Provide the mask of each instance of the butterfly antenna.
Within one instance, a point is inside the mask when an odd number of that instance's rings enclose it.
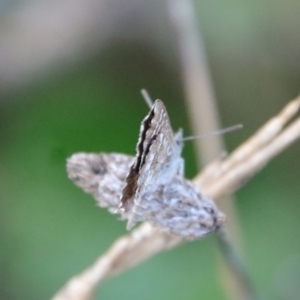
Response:
[[[196,139],[201,138],[213,136],[219,135],[235,131],[240,129],[244,127],[243,126],[242,124],[239,124],[219,130],[211,133],[203,134],[195,136],[183,137],[185,138],[180,139],[180,141],[187,141]]]
[[[142,95],[146,103],[149,107],[151,109],[152,109],[153,103],[153,102],[147,90],[146,89],[142,89],[141,92]]]

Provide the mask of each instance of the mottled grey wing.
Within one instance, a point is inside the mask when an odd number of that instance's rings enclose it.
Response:
[[[84,190],[85,192],[93,195],[100,207],[107,207],[111,213],[117,213],[119,208],[122,191],[125,186],[125,180],[130,168],[134,161],[134,157],[126,155],[114,153],[106,154],[108,153],[76,153],[67,159],[67,170],[69,178],[78,186]]]
[[[142,194],[153,189],[160,183],[166,183],[178,172],[179,164],[181,164],[181,157],[182,143],[176,141],[165,106],[161,100],[156,100],[148,115],[143,119],[141,126],[139,138],[137,145],[137,153],[135,161],[130,170],[126,180],[126,185],[123,191],[123,195],[121,200],[122,206],[125,212],[129,212],[135,203],[139,203]],[[181,135],[181,131],[178,135],[178,141]]]
[[[193,239],[200,238],[210,233],[215,231],[223,225],[225,221],[225,216],[218,209],[214,202],[208,197],[200,193],[196,187],[189,181],[180,176],[176,176],[166,185],[160,185],[152,192],[147,192],[142,195],[142,201],[134,206],[136,216],[140,216],[139,221],[146,221],[155,227],[157,227],[164,231],[172,233],[187,239]],[[128,227],[131,224],[131,219],[129,219]]]

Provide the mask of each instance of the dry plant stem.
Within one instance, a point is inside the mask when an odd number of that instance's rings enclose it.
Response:
[[[246,143],[245,143],[232,153],[230,160],[227,160],[227,163],[222,165],[222,171],[225,172],[229,169],[235,164],[241,161],[243,161],[249,156],[256,150],[259,149],[270,142],[278,133],[284,126],[287,119],[290,119],[299,109],[299,98],[298,98],[291,102],[281,111],[279,115],[273,118],[266,124]]]
[[[299,138],[299,120],[295,121],[284,130],[283,129],[284,127],[300,109],[300,99],[299,97],[285,106],[280,113],[269,121],[249,139],[235,150],[226,160],[213,163],[203,170],[200,176],[197,176],[194,181],[198,186],[205,186],[208,194],[212,196],[215,194],[220,195],[219,190],[225,195],[234,188],[237,188],[243,184],[243,180],[247,180],[247,174],[255,174],[256,170],[260,170],[270,159],[282,151],[297,139]],[[241,178],[240,183],[235,179]],[[224,174],[226,174],[226,180],[224,180]],[[231,186],[232,184],[236,187]]]
[[[133,267],[157,253],[174,247],[184,242],[183,240],[177,237],[169,235],[152,228],[149,224],[144,223],[127,235],[120,238],[89,268],[80,274],[74,277],[54,296],[53,300],[90,300],[97,286],[106,279]],[[198,176],[194,183],[205,193],[214,199],[219,200],[223,194],[233,193],[240,184],[255,174],[277,154],[278,154],[300,137],[300,119],[296,120],[286,128],[282,129],[289,120],[290,120],[300,107],[300,98],[290,104],[295,108],[291,114],[280,113],[277,117],[283,122],[281,126],[274,126],[271,140],[269,137],[270,131],[268,126],[274,119],[269,122],[256,134],[235,151],[233,155],[242,156],[244,147],[250,147],[248,156],[253,158],[245,162],[242,160],[233,165],[228,173],[224,172],[218,174],[216,182],[212,182],[209,186],[205,185],[199,186],[199,182],[207,182],[206,176],[212,177],[212,172],[207,172],[208,169],[218,170],[215,166],[208,168],[205,172]],[[217,163],[221,168],[234,158],[230,157]],[[256,147],[258,140],[268,140],[268,144],[260,147]],[[250,145],[254,145],[253,150]]]
[[[131,268],[159,252],[172,248],[178,245],[182,242],[181,238],[160,232],[159,230],[154,228],[147,223],[144,223],[129,234],[118,239],[114,243],[105,254],[98,258],[93,265],[80,274],[72,278],[51,300],[87,300],[92,298],[97,287],[100,283],[112,276]]]
[[[194,133],[196,135],[202,132],[213,132],[221,128],[219,118],[216,100],[214,94],[210,74],[203,42],[197,19],[195,6],[192,0],[169,0],[169,6],[172,19],[178,38],[184,85],[189,113]],[[217,157],[225,148],[221,136],[217,138],[211,139],[195,139],[198,164],[206,165]],[[233,196],[228,196],[219,204],[220,208],[227,216],[227,224],[228,232],[231,241],[235,248],[241,248],[240,243],[240,236],[237,216],[235,210]],[[220,273],[221,281],[225,283],[224,276],[226,279],[226,283],[224,287],[230,299],[248,299],[243,297],[244,291],[239,285],[239,275],[235,272],[230,272],[222,262],[219,263],[222,270]],[[226,252],[224,257],[226,260]]]

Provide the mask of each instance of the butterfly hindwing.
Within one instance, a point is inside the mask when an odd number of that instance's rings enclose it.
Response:
[[[80,187],[86,192],[93,195],[100,207],[107,207],[110,212],[114,213],[118,212],[122,191],[125,186],[125,180],[129,170],[134,160],[134,157],[122,154],[114,153],[82,153],[73,154],[67,161],[67,168],[68,176],[76,185]]]

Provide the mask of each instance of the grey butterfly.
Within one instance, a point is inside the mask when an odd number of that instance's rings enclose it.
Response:
[[[107,207],[111,213],[119,213],[128,220],[127,229],[132,228],[138,221],[147,221],[156,227],[189,239],[199,238],[219,228],[225,222],[225,217],[217,208],[213,201],[200,193],[194,185],[183,177],[183,171],[184,163],[181,154],[183,145],[182,140],[182,130],[174,135],[165,106],[162,101],[157,100],[148,114],[142,122],[137,148],[136,158],[122,154],[111,153],[87,154],[83,153],[75,154],[67,160],[67,168],[69,176],[76,184],[95,197],[100,207]]]

